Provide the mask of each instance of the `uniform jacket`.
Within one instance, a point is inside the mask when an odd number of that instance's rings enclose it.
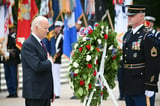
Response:
[[[158,44],[160,49],[160,32],[155,30],[156,29],[151,29],[153,30],[150,30],[152,34],[153,32],[153,34],[152,38],[153,36],[156,40],[157,46]]]
[[[61,34],[56,38],[55,48],[58,49],[58,52],[56,51],[58,55],[58,57],[56,59],[54,63],[56,63],[56,64],[61,64],[61,58],[63,53],[63,35]],[[56,47],[57,44],[57,47]],[[60,37],[60,38],[59,38]],[[59,39],[59,40],[58,39]]]
[[[8,53],[9,51],[9,59],[5,60],[4,58],[1,58],[1,62],[4,63],[15,65],[20,63],[20,58],[19,53],[20,55],[20,51],[16,46],[16,33],[12,33],[14,34],[9,34],[8,38],[7,49]]]
[[[31,36],[24,42],[22,47],[21,54],[22,60],[21,58],[23,70],[23,97],[27,99],[47,99],[53,96],[53,83],[51,69],[51,63],[47,58],[47,53],[44,49],[36,39],[33,35],[29,35]]]
[[[153,91],[157,92],[158,90],[157,84],[158,80],[158,75],[160,68],[160,54],[158,46],[155,42],[155,40],[152,36],[152,33],[148,32],[147,31],[143,26],[133,35],[131,30],[130,30],[124,35],[123,42],[123,64],[136,64],[143,63],[144,67],[138,66],[140,68],[125,68],[124,66],[123,76],[124,74],[124,80],[123,78],[124,84],[124,93],[130,95],[135,95],[144,94],[144,91],[147,90]]]

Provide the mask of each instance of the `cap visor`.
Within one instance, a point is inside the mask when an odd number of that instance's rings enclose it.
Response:
[[[137,14],[138,13],[127,13],[128,16],[133,16]]]

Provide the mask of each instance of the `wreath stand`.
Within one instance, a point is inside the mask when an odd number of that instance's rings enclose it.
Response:
[[[95,84],[96,86],[100,86],[102,90],[104,87],[105,86],[106,87],[108,92],[112,99],[115,105],[116,106],[118,106],[118,103],[115,98],[112,91],[109,86],[106,80],[106,78],[105,80],[103,73],[104,75],[104,66],[106,53],[106,49],[104,48],[107,48],[107,43],[105,42],[102,56],[99,70],[98,74],[96,76],[96,80],[97,80]],[[88,97],[85,97],[84,104],[84,106],[90,106],[91,101],[94,93],[96,90],[97,89],[93,89],[93,90]],[[100,96],[101,100],[100,102],[100,106],[102,106],[102,103],[101,105],[103,98],[102,100],[102,96]]]

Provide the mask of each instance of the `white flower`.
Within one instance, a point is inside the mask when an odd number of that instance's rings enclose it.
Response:
[[[104,26],[101,26],[101,34],[105,33],[103,32]]]
[[[108,50],[112,50],[113,49],[113,45],[111,45],[108,49]]]
[[[101,26],[101,30],[105,29],[104,28],[104,26]]]
[[[108,26],[106,26],[106,34],[108,34]]]
[[[99,39],[97,40],[98,44],[101,44],[101,39]]]
[[[86,41],[86,37],[83,37],[83,41]]]
[[[94,46],[91,46],[91,49],[89,50],[93,51],[94,50]]]
[[[79,70],[77,69],[73,72],[77,74],[78,72],[79,74]]]
[[[86,56],[86,61],[90,61],[91,60],[91,56],[89,55]]]
[[[77,42],[74,46],[74,49],[77,49],[78,45],[78,44]]]
[[[79,65],[78,63],[74,62],[73,65],[76,69]]]

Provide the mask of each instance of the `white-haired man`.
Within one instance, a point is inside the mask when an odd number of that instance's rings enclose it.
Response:
[[[33,21],[31,27],[32,32],[28,39],[25,41],[24,41],[21,52],[21,58],[23,70],[23,96],[25,99],[25,105],[28,106],[50,106],[50,100],[53,96],[53,88],[52,69],[52,57],[48,54],[46,49],[42,41],[42,39],[46,37],[47,35],[49,26],[48,19],[42,16],[37,16]]]

